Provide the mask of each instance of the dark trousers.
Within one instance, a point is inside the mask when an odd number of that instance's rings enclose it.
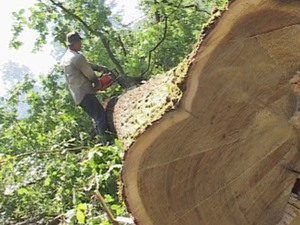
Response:
[[[94,94],[87,94],[84,98],[80,104],[80,105],[84,110],[94,121],[95,122],[97,131],[99,135],[103,135],[107,129],[107,124],[105,111],[103,107],[97,98]]]

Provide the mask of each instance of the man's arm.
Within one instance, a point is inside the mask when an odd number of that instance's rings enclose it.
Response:
[[[94,83],[95,87],[101,87],[101,85],[98,79],[98,78],[94,72],[91,66],[87,61],[85,57],[82,55],[78,55],[74,60],[73,62],[77,69],[81,71],[86,78],[92,82],[90,83]]]
[[[108,73],[109,71],[109,69],[107,67],[99,65],[93,64],[90,63],[90,65],[94,71]]]

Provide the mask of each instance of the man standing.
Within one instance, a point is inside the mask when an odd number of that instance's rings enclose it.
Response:
[[[68,49],[63,58],[62,61],[64,68],[65,75],[68,86],[76,105],[81,106],[84,110],[94,121],[96,125],[96,129],[100,137],[100,142],[105,145],[106,139],[105,131],[107,130],[107,123],[106,118],[105,111],[103,107],[97,98],[95,88],[101,88],[101,84],[98,79],[94,71],[104,72],[108,72],[108,69],[106,67],[89,64],[86,59],[83,55],[79,53],[82,45],[81,41],[82,39],[77,32],[72,32],[67,34],[66,38],[66,42]]]

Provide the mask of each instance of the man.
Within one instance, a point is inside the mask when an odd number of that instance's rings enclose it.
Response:
[[[68,49],[63,58],[62,61],[64,68],[65,75],[68,86],[76,105],[81,106],[84,110],[94,121],[96,125],[96,129],[100,137],[100,143],[105,144],[106,140],[106,136],[105,132],[107,129],[107,123],[106,118],[105,111],[103,107],[97,98],[95,89],[101,88],[101,84],[98,79],[94,71],[104,72],[108,72],[107,68],[103,66],[99,66],[88,63],[85,57],[81,54],[79,52],[81,49],[82,44],[80,35],[76,32],[72,32],[67,34],[66,38],[66,42]]]

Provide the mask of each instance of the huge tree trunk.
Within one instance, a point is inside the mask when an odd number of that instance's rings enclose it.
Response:
[[[139,88],[131,91],[121,97],[114,107],[113,118],[117,132],[125,147],[130,147],[125,156],[123,172],[124,194],[129,209],[138,224],[149,225],[275,225],[282,219],[293,186],[300,170],[299,155],[299,126],[297,114],[298,75],[291,79],[300,67],[300,0],[236,0],[231,2],[229,9],[206,30],[206,34],[193,53],[180,65],[165,76],[158,76]]]

